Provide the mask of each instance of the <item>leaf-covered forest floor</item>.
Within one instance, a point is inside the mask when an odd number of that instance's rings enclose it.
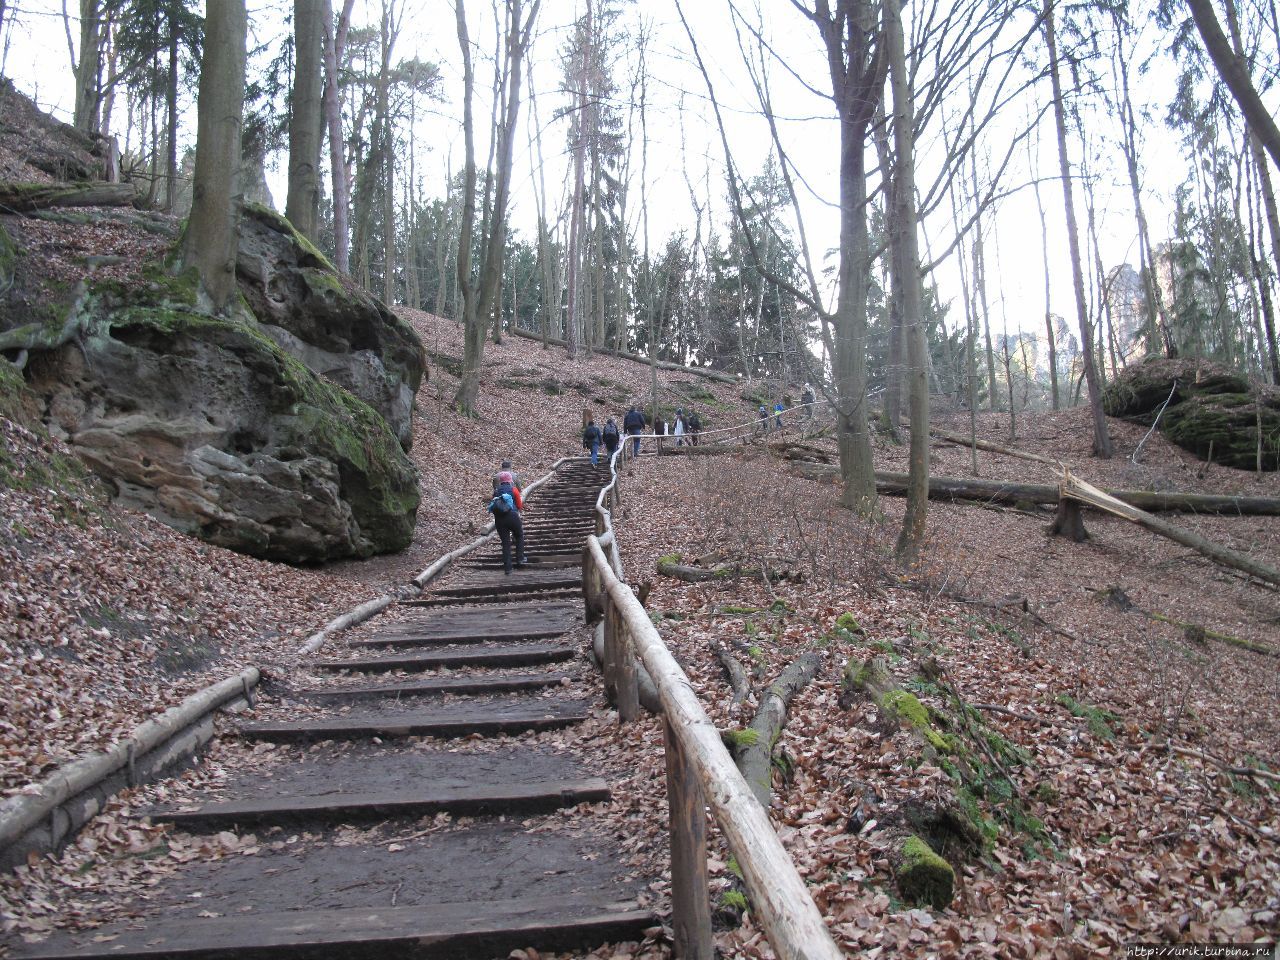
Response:
[[[801,651],[822,650],[825,668],[794,702],[775,773],[775,822],[843,944],[893,955],[1101,956],[1136,940],[1272,938],[1280,931],[1280,861],[1277,789],[1167,749],[1171,743],[1233,764],[1280,768],[1280,661],[1120,608],[1116,587],[1140,609],[1254,642],[1280,647],[1280,596],[1122,521],[1086,514],[1092,541],[1077,545],[1043,535],[1049,517],[973,505],[931,504],[928,558],[903,581],[888,560],[903,501],[883,498],[884,523],[863,523],[835,505],[836,488],[790,476],[784,463],[753,446],[745,456],[646,459],[628,474],[618,524],[629,579],[653,583],[648,605],[719,725],[745,726],[752,707],[733,705],[712,645],[728,645],[764,685]],[[527,483],[578,446],[582,408],[617,415],[648,394],[648,368],[600,355],[570,364],[560,351],[518,338],[488,347],[477,418],[461,418],[451,407],[462,340],[456,324],[408,312],[431,354],[431,374],[418,399],[413,456],[422,472],[423,500],[413,547],[399,555],[311,570],[266,563],[198,543],[136,513],[117,509],[58,444],[4,419],[0,498],[0,786],[13,793],[61,763],[117,739],[146,717],[250,663],[281,679],[296,666],[296,647],[326,620],[414,574],[483,526],[489,474],[508,455]],[[988,849],[961,865],[953,908],[932,913],[900,902],[892,884],[884,823],[950,786],[941,760],[924,756],[909,732],[886,729],[866,699],[839,700],[842,664],[874,655],[931,707],[952,708],[951,691],[979,709],[984,731],[1002,738],[1015,805],[998,782],[977,803],[996,835]],[[243,837],[195,841],[126,819],[131,808],[219,782],[246,761],[239,749],[219,743],[207,764],[168,785],[127,792],[55,865],[47,861],[0,881],[0,924],[11,933],[95,920],[72,906],[85,888],[135,885],[195,856],[253,855]],[[1110,463],[1091,459],[1084,411],[1020,416],[1017,447],[1058,457],[1089,481],[1106,485],[1280,495],[1280,478],[1204,466],[1153,436],[1138,468],[1125,459],[1145,430],[1113,421],[1119,453]],[[601,741],[617,792],[608,814],[633,840],[638,867],[660,875],[666,855],[660,730],[653,717],[620,732],[604,710],[582,732]],[[654,573],[660,555],[702,556],[717,550],[794,569],[802,582],[686,584]],[[740,421],[753,409],[740,388],[660,371],[670,407],[693,396],[708,428]],[[1264,558],[1280,556],[1280,519],[1178,517],[1201,534]],[[979,451],[981,476],[1051,482],[1049,467]],[[743,925],[717,934],[726,956],[769,955],[749,913]],[[935,472],[967,476],[969,451],[935,443]],[[723,849],[711,861],[718,892],[734,888],[732,863]],[[1009,443],[1007,419],[983,414],[978,428],[985,439]],[[876,466],[905,470],[905,448],[881,441]],[[599,956],[662,956],[664,944],[620,946]],[[841,613],[851,613],[863,632],[835,630]],[[938,418],[959,432],[968,420]]]
[[[927,558],[904,579],[889,560],[904,501],[882,498],[883,524],[858,521],[835,503],[837,488],[788,475],[784,463],[758,451],[740,457],[670,458],[643,464],[631,475],[617,521],[628,578],[653,582],[647,605],[719,727],[745,727],[755,708],[735,705],[715,650],[727,649],[749,668],[757,691],[803,651],[820,650],[826,667],[794,701],[778,749],[773,812],[788,847],[844,945],[872,956],[1107,956],[1132,942],[1271,940],[1280,932],[1280,800],[1276,785],[1227,774],[1210,761],[1171,752],[1178,747],[1236,765],[1280,769],[1280,672],[1277,660],[1120,608],[1118,587],[1140,608],[1227,634],[1280,647],[1280,596],[1118,519],[1086,515],[1091,541],[1078,545],[1044,535],[1051,514],[931,502]],[[842,665],[881,656],[895,679],[927,705],[957,715],[956,698],[980,706],[973,724],[1012,747],[1004,761],[1012,794],[997,779],[977,802],[999,832],[986,853],[970,857],[959,872],[954,909],[930,913],[899,902],[889,867],[894,833],[882,827],[954,787],[943,758],[930,758],[910,731],[887,728],[865,696],[841,697]],[[1094,484],[1280,495],[1278,478],[1203,467],[1156,436],[1147,443],[1140,468],[1125,460],[1146,431],[1113,421],[1118,457],[1107,463],[1090,458],[1086,410],[1023,417],[1018,448],[1061,458]],[[692,584],[655,574],[656,559],[675,552],[688,559],[716,554],[799,573],[804,581],[765,585],[758,579]],[[1264,559],[1280,556],[1280,519],[1181,517],[1177,522]],[[1050,467],[979,451],[981,476],[1051,481]],[[934,470],[955,477],[969,474],[969,450],[936,443]],[[750,924],[720,936],[725,955],[757,956],[758,935]],[[1007,418],[980,417],[980,436],[1008,444]],[[905,448],[882,442],[877,467],[905,470]],[[837,630],[839,615],[852,614],[861,631]]]

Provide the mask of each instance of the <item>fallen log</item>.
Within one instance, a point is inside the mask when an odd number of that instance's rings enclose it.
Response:
[[[1102,492],[1133,507],[1150,512],[1184,512],[1242,516],[1251,515],[1280,516],[1280,499],[1224,495],[1111,489]],[[929,497],[938,500],[969,500],[1012,505],[1020,503],[1058,505],[1059,487],[1051,484],[1022,483],[972,478],[955,478],[935,475],[930,477]],[[789,465],[792,472],[807,479],[830,482],[839,478],[838,467],[793,460]],[[889,471],[876,471],[877,492],[887,495],[906,495],[907,474]]]
[[[1061,462],[1057,460],[1014,448],[1004,446],[993,442],[980,439],[974,440],[967,436],[939,429],[931,429],[930,434],[934,437],[956,445],[979,449],[1021,459],[1045,464],[1058,468],[1062,467]]]
[[[667,361],[658,361],[656,365],[660,370],[684,373],[727,384],[737,384],[738,378],[734,375],[706,369],[686,366]],[[652,364],[649,357],[627,351],[619,351],[616,355],[621,358],[647,365]],[[517,327],[512,327],[508,332],[524,338],[539,341],[545,338],[539,333]],[[566,343],[565,339],[554,337],[546,337],[546,343],[563,347]],[[597,352],[612,356],[614,351],[603,350]]]
[[[679,555],[666,555],[658,559],[656,567],[659,574],[692,583],[743,578],[766,578],[771,581],[778,582],[797,578],[790,570],[772,570],[766,571],[760,567],[746,567],[739,564],[726,563],[711,567],[699,567],[681,563]]]
[[[1150,531],[1193,549],[1221,564],[1237,569],[1280,588],[1280,571],[1239,552],[1231,550],[1137,508],[1075,477],[1067,471],[1059,486],[1063,498],[1070,498],[1130,521]]]
[[[734,758],[744,778],[762,807],[769,809],[772,793],[772,758],[774,745],[785,723],[787,707],[797,694],[814,679],[824,662],[819,653],[806,653],[789,664],[763,695],[757,712],[749,727],[730,738],[735,741]]]
[[[104,808],[108,799],[119,791],[154,778],[192,757],[214,734],[210,713],[236,701],[252,702],[253,690],[261,679],[257,668],[249,667],[224,680],[195,693],[173,707],[137,726],[128,737],[104,749],[58,767],[44,780],[0,801],[0,868],[7,869],[26,863],[28,853],[59,850],[75,831]]]
[[[715,648],[716,655],[724,670],[728,682],[732,691],[732,703],[736,705],[745,701],[750,692],[750,686],[744,666],[727,648],[722,646]]]
[[[50,184],[6,181],[0,183],[0,210],[10,213],[26,213],[56,207],[123,206],[132,204],[136,192],[131,184],[91,183],[56,183]]]

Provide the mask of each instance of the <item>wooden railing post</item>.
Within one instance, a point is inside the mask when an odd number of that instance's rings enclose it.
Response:
[[[601,666],[606,696],[609,702],[616,706],[618,702],[619,666],[618,632],[620,628],[619,616],[611,597],[606,597],[605,606],[603,657]]]
[[[587,624],[592,624],[599,614],[599,592],[602,587],[602,581],[597,578],[595,559],[588,544],[583,546],[583,558],[582,562],[583,580],[584,617]]]
[[[616,686],[617,706],[620,722],[629,723],[639,717],[640,707],[636,665],[631,645],[627,626],[615,612],[614,639],[616,650]],[[608,606],[612,608],[612,602]]]
[[[706,816],[703,796],[694,767],[690,763],[673,732],[668,719],[663,720],[670,826],[670,844],[672,887],[672,924],[674,939],[674,955],[681,960],[712,960],[714,954],[708,886],[706,850]]]

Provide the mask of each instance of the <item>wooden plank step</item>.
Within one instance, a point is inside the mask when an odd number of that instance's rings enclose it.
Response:
[[[195,810],[153,809],[147,812],[153,821],[173,823],[183,829],[219,829],[238,824],[273,824],[304,820],[363,820],[405,816],[417,816],[444,811],[469,815],[483,814],[543,812],[584,803],[604,802],[612,797],[608,786],[601,777],[512,784],[429,784],[407,789],[374,793],[350,793],[238,800],[206,804]]]
[[[239,726],[239,733],[248,739],[281,742],[422,736],[448,738],[478,734],[485,735],[561,728],[586,720],[589,703],[585,701],[539,701],[532,703],[494,703],[482,705],[462,704],[436,709],[362,716],[346,715],[320,720],[244,723]]]
[[[400,601],[400,605],[428,608],[441,608],[455,606],[481,606],[488,603],[507,603],[512,598],[503,596],[460,596],[456,597],[444,596],[434,596],[429,598]],[[582,599],[581,587],[576,588],[539,591],[535,596],[538,601],[558,599]]]
[[[489,632],[479,628],[471,632],[448,635],[416,635],[409,633],[380,635],[370,638],[349,641],[348,646],[352,648],[405,648],[445,646],[489,641],[498,642],[517,642],[554,639],[564,634],[576,624],[571,623],[561,628],[553,627],[545,629],[515,629],[497,628]]]
[[[575,571],[535,571],[523,569],[508,575],[501,572],[473,571],[460,583],[439,588],[435,592],[435,596],[470,596],[482,594],[501,594],[576,587],[581,585],[581,574]]]
[[[382,699],[450,694],[474,694],[497,693],[533,690],[558,685],[573,678],[571,674],[557,672],[551,673],[433,677],[425,680],[388,684],[311,689],[299,691],[297,696],[330,701]]]
[[[504,956],[514,949],[533,946],[542,951],[589,949],[608,942],[641,939],[643,929],[657,923],[653,914],[630,901],[618,903],[600,902],[583,896],[525,897],[514,900],[294,911],[153,922],[141,929],[122,929],[107,942],[73,944],[72,938],[60,934],[56,943],[16,947],[13,956],[22,960],[82,960],[86,958],[182,958],[186,960],[280,960],[439,960],[443,958]],[[83,939],[104,935],[97,930],[84,934]]]
[[[519,667],[558,662],[571,659],[577,650],[568,644],[550,644],[528,643],[515,645],[465,648],[416,653],[397,656],[372,658],[356,658],[315,663],[315,668],[327,671],[352,670],[364,672],[382,672],[394,670],[414,670],[464,667]]]
[[[480,641],[504,642],[554,638],[581,625],[581,605],[560,601],[545,603],[535,601],[531,603],[428,613],[423,613],[411,620],[388,625],[371,637],[348,642],[351,647],[400,646],[427,646]]]

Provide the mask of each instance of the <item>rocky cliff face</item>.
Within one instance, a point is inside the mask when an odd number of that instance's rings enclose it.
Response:
[[[212,318],[199,309],[193,278],[175,276],[171,263],[181,224],[176,219],[127,207],[37,209],[26,217],[0,216],[0,355],[20,366],[48,430],[65,439],[124,502],[207,541],[259,556],[300,564],[399,550],[410,543],[419,499],[417,473],[407,456],[414,398],[425,373],[425,353],[414,332],[381,303],[346,280],[286,220],[264,207],[249,205],[244,212],[237,270],[243,300],[230,318]],[[58,172],[32,165],[7,108],[15,98],[23,104],[20,127],[53,154],[91,158],[80,143],[61,139],[61,128],[0,82],[0,180],[48,183]]]
[[[319,251],[298,234],[284,218],[265,207],[249,204],[242,219],[237,273],[241,291],[263,330],[285,351],[319,375],[345,388],[380,412],[406,451],[410,445],[412,404],[425,370],[425,352],[413,330],[375,298],[339,275]]]
[[[196,312],[193,286],[170,279],[135,290],[95,284],[73,307],[76,335],[57,349],[37,353],[28,366],[28,386],[46,401],[46,420],[115,491],[119,500],[212,543],[264,557],[292,562],[313,562],[401,549],[410,542],[418,500],[417,475],[384,419],[366,403],[321,378],[265,336],[247,310],[223,321]]]

